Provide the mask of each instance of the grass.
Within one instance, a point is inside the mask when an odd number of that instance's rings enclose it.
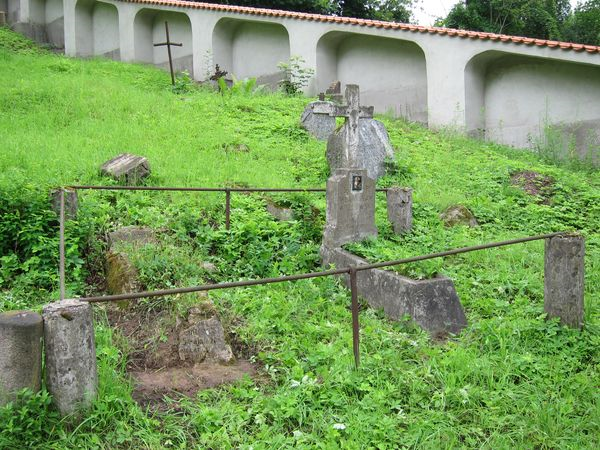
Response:
[[[546,164],[532,154],[382,117],[396,151],[398,173],[380,180],[380,186],[409,185],[414,189],[414,231],[402,237],[394,236],[385,218],[385,198],[377,198],[377,217],[381,237],[351,247],[371,260],[390,259],[524,235],[563,230],[579,230],[587,237],[585,330],[569,330],[543,317],[543,244],[532,243],[452,257],[402,269],[417,277],[443,272],[454,280],[469,321],[469,327],[446,343],[437,343],[407,321],[390,322],[378,311],[366,308],[361,313],[362,367],[354,371],[348,293],[333,278],[215,292],[210,297],[238,340],[253,350],[262,378],[200,392],[196,398],[172,403],[172,412],[154,413],[141,409],[131,398],[132,387],[125,371],[127,344],[108,324],[103,307],[96,307],[96,335],[101,392],[89,417],[78,426],[55,416],[47,393],[24,395],[20,402],[0,409],[0,448],[388,448],[598,448],[600,444],[599,370],[600,354],[600,174],[589,169]],[[76,60],[45,53],[5,29],[0,29],[0,250],[0,310],[35,308],[56,297],[57,216],[48,210],[47,190],[56,185],[111,183],[97,174],[100,163],[124,151],[148,156],[153,170],[148,185],[308,187],[324,186],[327,176],[325,145],[310,138],[297,124],[306,99],[273,95],[221,95],[203,88],[176,95],[170,90],[168,75],[152,68],[100,60]],[[120,225],[139,224],[156,228],[160,242],[133,255],[146,287],[158,288],[290,274],[316,269],[325,204],[322,195],[275,196],[276,201],[286,199],[303,220],[277,223],[264,211],[264,196],[234,195],[231,231],[224,230],[223,196],[197,194],[83,193],[78,219],[68,224],[68,290],[74,296],[97,291],[93,279],[102,273],[103,233]],[[547,200],[531,197],[509,183],[512,173],[532,169],[556,180]],[[481,226],[445,228],[439,219],[441,209],[460,202],[472,210]],[[197,270],[199,261],[210,261],[220,269],[215,276]],[[159,306],[177,314],[179,298],[168,298]],[[239,144],[248,145],[249,152],[225,151]]]

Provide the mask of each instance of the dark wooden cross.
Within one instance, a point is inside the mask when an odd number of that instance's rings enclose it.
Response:
[[[169,63],[172,85],[175,85],[175,77],[173,67],[172,57],[171,50],[171,46],[182,47],[182,43],[175,43],[170,41],[170,37],[169,32],[168,23],[169,22],[165,21],[166,41],[161,43],[154,44],[154,47],[167,46]]]
[[[346,105],[337,105],[329,103],[318,103],[313,106],[313,113],[318,114],[324,114],[335,117],[344,117],[345,121],[347,145],[346,150],[348,154],[356,155],[358,151],[359,135],[359,118],[373,118],[374,106],[366,107],[360,105],[360,91],[358,85],[347,85],[345,91]]]

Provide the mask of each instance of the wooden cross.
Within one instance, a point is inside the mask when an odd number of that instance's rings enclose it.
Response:
[[[172,46],[182,47],[182,43],[175,43],[170,41],[170,37],[169,32],[168,23],[169,22],[165,21],[166,41],[161,43],[154,44],[154,47],[162,46],[166,46],[168,51],[168,55],[170,71],[172,83],[173,87],[175,84],[175,79],[172,60],[171,47]]]
[[[329,103],[318,103],[312,106],[313,113],[318,114],[326,114],[333,117],[344,117],[345,121],[347,145],[346,152],[350,155],[356,155],[358,151],[359,135],[359,118],[373,118],[374,106],[366,107],[360,105],[360,91],[358,85],[347,85],[345,92],[347,105],[336,105]]]

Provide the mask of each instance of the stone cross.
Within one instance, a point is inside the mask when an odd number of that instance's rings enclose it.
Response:
[[[347,128],[345,149],[347,160],[350,160],[349,155],[354,155],[358,153],[359,135],[359,119],[369,118],[373,118],[374,107],[360,106],[360,91],[358,85],[347,85],[345,93],[347,105],[337,105],[330,103],[323,103],[315,104],[313,111],[314,114],[325,114],[334,117],[344,117],[346,120],[345,127]]]
[[[182,43],[175,43],[170,41],[170,37],[169,33],[168,22],[165,21],[166,41],[161,43],[154,44],[154,47],[165,46],[167,47],[169,63],[171,77],[172,85],[175,86],[175,79],[173,67],[171,50],[171,46],[175,46],[182,47]]]

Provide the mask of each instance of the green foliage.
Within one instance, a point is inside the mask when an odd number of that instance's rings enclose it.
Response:
[[[566,23],[565,38],[574,42],[578,42],[590,45],[600,45],[600,0],[587,0],[579,3],[575,9],[573,14]]]
[[[412,0],[368,0],[364,1],[354,0],[234,0],[209,0],[208,3],[232,4],[244,6],[258,7],[321,14],[332,14],[351,17],[380,20],[403,22],[407,23],[410,19],[411,14],[410,10],[415,2]]]
[[[311,68],[304,67],[305,60],[299,56],[292,56],[288,63],[282,62],[278,63],[277,67],[284,72],[284,80],[280,83],[280,87],[285,94],[290,95],[294,95],[301,94],[306,86],[307,86],[315,71]]]
[[[448,27],[504,34],[532,37],[543,39],[562,39],[562,28],[570,12],[570,2],[566,0],[513,0],[509,1],[499,0],[476,0],[463,3],[461,2],[454,6],[446,18],[440,24]]]
[[[192,91],[196,86],[196,84],[187,71],[183,71],[182,73],[178,74],[175,79],[175,85],[171,87],[175,94],[186,94]]]

